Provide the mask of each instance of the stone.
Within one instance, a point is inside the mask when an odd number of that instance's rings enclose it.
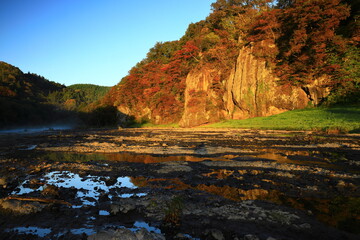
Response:
[[[59,195],[59,188],[53,185],[46,185],[42,191],[41,194],[45,196],[47,196],[58,197]]]
[[[136,209],[136,208],[135,204],[124,202],[122,202],[118,204],[113,204],[110,206],[110,210],[111,214],[115,215],[119,213],[123,213],[125,214],[131,211]]]
[[[178,233],[174,238],[174,239],[179,240],[189,240],[190,238],[185,236],[184,234],[180,233]]]
[[[6,200],[2,199],[1,201],[0,199],[0,207],[1,207],[6,210],[9,210],[16,214],[21,215],[26,215],[39,212],[43,210],[44,209],[46,205],[38,203],[39,202],[33,202],[14,200]]]
[[[165,237],[160,234],[152,233],[148,232],[147,230],[143,228],[135,232],[130,231],[132,230],[126,229],[122,229],[112,230],[112,229],[104,231],[104,230],[98,233],[91,235],[86,239],[91,240],[165,240]]]
[[[224,240],[225,238],[223,234],[220,230],[216,229],[207,229],[205,232],[206,239],[219,240]]]
[[[304,223],[298,226],[300,227],[298,228],[303,229],[311,229],[311,225],[308,223]]]
[[[168,163],[164,163],[162,167],[158,170],[157,169],[157,173],[164,174],[170,173],[173,172],[188,172],[192,171],[192,169],[189,165],[188,167],[186,162],[166,162]]]
[[[265,240],[278,240],[272,237],[269,237]]]
[[[165,240],[165,238],[164,236],[160,234],[152,233],[148,232],[146,229],[142,228],[139,231],[135,232],[135,236],[136,236],[138,240]]]
[[[244,240],[260,240],[257,236],[250,234],[248,234],[244,236]]]
[[[6,177],[0,177],[0,186],[3,186],[1,187],[6,188],[8,184],[8,181]]]

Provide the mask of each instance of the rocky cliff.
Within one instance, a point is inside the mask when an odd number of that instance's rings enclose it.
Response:
[[[212,3],[212,13],[204,20],[190,24],[184,35],[178,40],[156,44],[148,53],[146,57],[130,70],[128,75],[107,95],[104,102],[118,108],[126,118],[131,117],[140,122],[149,122],[157,124],[178,123],[185,128],[228,119],[240,119],[277,114],[286,111],[305,107],[309,104],[320,105],[324,99],[329,103],[357,101],[359,80],[358,73],[358,32],[355,25],[358,15],[354,4],[347,5],[349,1],[307,1],[302,5],[296,1],[285,5],[280,2],[278,6],[262,1],[247,1],[239,5],[239,1],[219,1]],[[310,13],[306,10],[318,7],[319,11]]]
[[[306,107],[310,103],[317,105],[328,94],[328,90],[323,87],[326,77],[312,81],[312,84],[299,87],[288,84],[279,84],[278,80],[264,59],[255,56],[254,48],[250,45],[240,49],[232,68],[226,71],[215,62],[209,63],[199,63],[192,68],[186,76],[178,83],[171,81],[165,84],[161,82],[157,83],[156,75],[152,74],[152,85],[147,77],[141,77],[136,81],[129,81],[114,87],[108,97],[116,99],[120,96],[115,105],[120,113],[119,121],[121,126],[130,119],[134,119],[139,122],[147,121],[157,124],[162,124],[178,122],[181,127],[192,127],[228,119],[244,119],[253,117],[268,116],[281,113],[287,111]],[[178,89],[174,96],[174,89]],[[138,81],[144,82],[142,86]],[[135,91],[137,84],[139,89]]]
[[[180,122],[180,126],[185,127],[190,127],[212,122],[216,122],[223,119],[242,119],[261,116],[267,116],[280,113],[286,111],[305,107],[310,100],[308,95],[301,87],[278,85],[276,77],[272,73],[266,65],[265,61],[254,56],[252,47],[243,47],[240,51],[235,65],[226,79],[219,81],[220,71],[218,70],[205,67],[191,71],[187,77],[186,81],[185,98],[185,109]],[[317,91],[315,86],[311,86],[312,92]]]

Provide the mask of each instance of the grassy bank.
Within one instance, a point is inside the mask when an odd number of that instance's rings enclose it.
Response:
[[[298,110],[291,111],[280,114],[267,117],[260,117],[242,120],[229,120],[209,125],[205,127],[218,128],[240,128],[286,130],[315,130],[329,132],[341,132],[360,133],[360,106],[340,106],[338,107],[331,107],[327,108],[323,107]]]

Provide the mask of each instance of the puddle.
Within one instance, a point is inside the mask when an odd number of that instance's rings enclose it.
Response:
[[[123,198],[138,197],[146,196],[146,193],[132,193],[128,190],[133,190],[139,188],[133,184],[130,177],[118,177],[113,185],[109,186],[106,185],[106,180],[110,180],[110,177],[104,176],[94,176],[88,175],[85,177],[81,177],[77,174],[67,171],[56,171],[45,174],[39,181],[47,185],[53,185],[57,187],[70,188],[75,188],[77,191],[76,198],[80,199],[83,205],[74,205],[73,208],[80,208],[84,205],[90,205],[95,206],[96,203],[101,195],[106,193],[111,200],[114,196],[111,194],[111,190],[115,190],[116,196],[119,196]],[[11,193],[13,195],[22,195],[31,193],[37,191],[41,191],[44,189],[44,185],[37,188],[31,188],[30,181],[26,179],[18,188]],[[119,191],[121,194],[117,194]]]
[[[27,151],[36,149],[37,145],[28,145],[30,146],[26,146],[19,149],[19,150],[23,151]]]
[[[327,191],[332,191],[336,188],[344,187],[348,190],[355,189],[355,180],[344,175],[345,181],[342,183],[338,181],[339,175],[336,171],[332,172],[325,168],[320,170],[328,174],[314,174],[315,169],[298,165],[310,165],[314,166],[314,162],[334,167],[334,165],[326,163],[315,157],[320,152],[296,151],[285,151],[272,149],[254,154],[226,155],[216,158],[203,158],[188,156],[159,156],[126,154],[122,153],[113,154],[50,153],[39,156],[47,160],[60,161],[78,161],[83,162],[94,161],[97,166],[106,166],[110,164],[115,170],[116,165],[108,161],[118,161],[152,163],[179,161],[199,161],[213,160],[202,164],[190,164],[200,177],[193,181],[189,177],[180,175],[162,176],[163,178],[148,176],[145,171],[144,176],[132,177],[109,174],[114,177],[79,174],[68,171],[54,171],[41,175],[34,180],[30,177],[19,185],[11,194],[16,195],[24,195],[43,191],[48,184],[61,188],[73,189],[76,205],[73,205],[71,211],[84,206],[97,206],[104,195],[110,199],[143,197],[148,194],[141,191],[140,187],[148,189],[157,188],[168,189],[180,191],[189,190],[205,195],[216,195],[235,201],[245,201],[249,200],[266,201],[276,204],[306,211],[328,225],[336,227],[342,225],[351,226],[352,232],[359,220],[354,217],[360,203],[359,198],[344,197],[337,199],[330,199],[331,195],[323,195]],[[82,208],[91,210],[92,216],[86,216],[86,222],[91,224],[78,226],[83,228],[69,229],[58,234],[59,238],[68,233],[79,235],[83,234],[90,235],[96,233],[92,224],[96,225],[98,220],[107,221],[112,218],[109,211],[96,208]],[[51,228],[19,227],[6,231],[16,231],[20,233],[37,235],[41,237],[51,234]],[[137,231],[144,228],[150,232],[161,233],[161,229],[141,221],[137,221],[132,225],[125,225],[132,231]],[[126,228],[117,222],[118,225],[109,225],[109,228]],[[332,184],[328,186],[324,181],[329,179]],[[224,159],[229,162],[213,162],[217,160],[223,161]],[[301,180],[304,176],[311,180]],[[294,156],[303,156],[303,158],[294,158]],[[188,235],[184,235],[191,239],[196,239]],[[289,164],[288,168],[280,168]],[[108,209],[101,205],[101,209]],[[305,169],[300,171],[301,167]]]
[[[46,228],[30,227],[18,227],[11,229],[7,229],[6,232],[10,232],[14,231],[19,233],[22,234],[30,234],[35,235],[40,237],[44,237],[51,233],[51,229],[50,228]]]
[[[97,232],[93,229],[87,228],[81,228],[77,229],[71,229],[70,232],[75,235],[80,235],[84,234],[88,235],[88,236],[96,233]]]
[[[232,155],[225,155],[214,157],[200,157],[188,155],[184,156],[178,155],[173,156],[169,155],[156,156],[152,155],[140,155],[128,153],[79,153],[57,152],[46,152],[40,153],[40,159],[44,159],[45,161],[64,162],[76,162],[80,163],[93,162],[98,162],[100,166],[108,166],[108,162],[127,162],[151,164],[153,163],[176,162],[182,161],[185,162],[219,161],[240,161],[252,159],[257,160],[259,159],[264,160],[275,161],[279,163],[286,163],[304,165],[315,165],[330,168],[338,168],[340,167],[329,162],[318,156],[320,152],[299,151],[295,151],[276,149],[268,149],[266,150],[260,150],[257,152]]]
[[[79,153],[57,152],[46,152],[41,155],[40,158],[50,161],[59,162],[76,162],[80,163],[91,162],[102,162],[106,161],[113,162],[123,162],[142,163],[149,164],[153,163],[174,162],[182,161],[189,162],[201,162],[206,160],[217,161],[229,161],[229,159],[222,157],[207,157],[185,156],[176,155],[174,156],[168,155],[164,156],[144,155],[133,154],[129,153]],[[105,163],[102,165],[106,166],[109,164]]]
[[[105,210],[100,210],[99,212],[99,216],[109,216],[110,214],[111,213]]]
[[[147,231],[156,233],[160,234],[162,233],[160,229],[155,227],[151,227],[148,223],[139,221],[136,221],[134,224],[133,228],[130,228],[131,231],[135,232],[141,229],[141,228],[145,228]]]
[[[9,232],[16,232],[22,234],[27,234],[32,235],[43,238],[47,237],[52,233],[52,229],[50,228],[28,227],[15,227],[17,228],[7,229],[4,231]],[[133,226],[134,227],[128,228],[127,228],[123,226],[112,226],[112,228],[119,228],[128,229],[133,232],[136,232],[143,228],[147,230],[149,232],[160,234],[162,234],[162,232],[159,228],[150,226],[148,223],[141,221],[136,221]],[[77,229],[73,229],[65,230],[53,235],[53,237],[58,238],[64,237],[69,232],[74,235],[82,235],[84,234],[88,236],[98,233],[92,228],[75,228]],[[201,240],[198,238],[194,238],[188,234],[182,234],[187,238],[193,240]]]
[[[274,187],[267,186],[267,189],[262,188],[262,186],[254,183],[251,190],[248,186],[244,189],[227,185],[221,186],[210,184],[188,184],[177,178],[171,179],[146,179],[142,177],[133,178],[134,182],[142,182],[142,186],[153,188],[184,190],[190,189],[223,197],[235,201],[259,200],[271,202],[279,205],[286,206],[306,211],[310,211],[321,221],[331,226],[338,227],[342,224],[347,224],[347,229],[358,229],[359,224],[359,220],[355,213],[359,211],[360,198],[356,197],[353,198],[349,197],[339,196],[335,198],[321,198],[317,197],[318,191],[318,186],[308,186],[305,192],[314,194],[308,194],[307,196],[297,197],[289,195],[280,189],[274,189]],[[204,176],[220,180],[226,179],[236,173],[235,171],[225,170],[211,172],[210,174],[204,174]],[[271,180],[262,179],[263,183],[275,185],[286,184],[279,182],[275,182]],[[252,175],[261,173],[256,170],[251,170]]]

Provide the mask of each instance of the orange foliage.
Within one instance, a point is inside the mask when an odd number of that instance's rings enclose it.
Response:
[[[302,86],[307,84],[322,75],[338,71],[339,65],[329,63],[329,49],[336,49],[340,51],[345,48],[344,39],[337,35],[337,29],[342,21],[349,16],[349,7],[342,4],[340,0],[294,0],[282,5],[278,8],[271,7],[270,0],[247,1],[243,0],[226,1],[219,0],[212,4],[213,10],[206,20],[191,24],[183,37],[178,41],[158,43],[149,52],[146,59],[137,64],[121,82],[110,91],[103,101],[109,104],[126,107],[132,115],[142,118],[145,114],[149,115],[149,121],[159,123],[170,123],[179,121],[184,109],[184,96],[186,77],[190,71],[204,66],[219,70],[219,76],[215,76],[210,89],[219,96],[214,98],[213,104],[220,107],[224,90],[223,81],[227,78],[236,61],[240,48],[248,45],[252,45],[254,56],[264,58],[267,63],[281,79],[281,84]],[[193,96],[190,91],[190,100],[187,107],[193,107],[203,102],[207,95]],[[351,38],[356,39],[357,34],[353,34]]]

